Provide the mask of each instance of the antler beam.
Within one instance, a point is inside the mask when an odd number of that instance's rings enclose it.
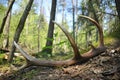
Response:
[[[56,26],[57,24],[59,28],[63,31],[70,42],[72,47],[74,51],[74,58],[76,59],[80,59],[81,57],[79,50],[75,42],[75,41],[68,31],[63,27],[59,24],[57,22],[53,21],[54,24],[55,22]]]
[[[93,19],[87,16],[82,15],[78,16],[81,17],[85,18],[89,20],[96,25],[97,28],[99,32],[99,46],[104,46],[103,31],[103,30],[99,23],[97,22]]]

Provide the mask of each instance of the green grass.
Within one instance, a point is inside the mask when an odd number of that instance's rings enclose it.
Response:
[[[106,46],[110,46],[117,40],[111,36],[106,36],[108,37],[104,37],[104,42]]]

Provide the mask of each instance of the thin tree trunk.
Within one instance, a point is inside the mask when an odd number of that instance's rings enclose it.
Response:
[[[75,40],[75,7],[74,0],[72,0],[72,4],[73,14],[72,12],[73,18],[73,37]]]
[[[27,3],[26,9],[25,9],[23,14],[17,27],[14,37],[13,42],[15,41],[18,42],[19,40],[20,35],[24,27],[25,22],[31,8],[32,4],[34,0],[29,0],[28,5]],[[8,62],[12,62],[14,54],[16,48],[15,47],[13,43],[12,46],[8,60]]]
[[[65,7],[66,5],[65,0],[60,0],[60,3],[62,7],[62,25],[64,25],[65,17]]]
[[[9,30],[10,24],[11,14],[11,10],[8,14],[5,24],[5,28],[3,32],[3,33],[5,37],[3,41],[3,48],[4,48],[8,49],[9,43]],[[10,6],[11,0],[8,1],[8,6]]]
[[[46,47],[50,47],[51,48],[47,48],[43,50],[44,53],[44,51],[48,53],[52,56],[52,52],[53,40],[54,27],[54,23],[51,21],[55,20],[56,9],[57,1],[58,0],[52,0],[52,4],[51,8],[50,19],[48,32],[47,37]]]
[[[76,42],[77,43],[78,43],[77,40],[78,35],[77,37],[78,33],[78,29],[79,27],[77,23],[76,24],[76,30],[75,28],[76,36],[76,40],[75,38]],[[78,0],[76,0],[76,17],[78,17]],[[77,21],[76,20],[76,22],[77,22]]]
[[[64,21],[65,17],[64,19],[64,13],[65,9],[63,5],[62,16],[62,25],[64,25]]]
[[[41,0],[40,8],[40,12],[39,17],[40,15],[39,20],[38,32],[38,53],[40,50],[40,30],[41,24],[41,20],[42,8],[43,0]]]
[[[120,0],[115,0],[116,8],[118,15],[120,21]]]
[[[90,5],[91,6],[94,17],[95,20],[99,23],[98,17],[97,17],[95,9],[93,6],[92,1],[89,1]],[[96,29],[96,43],[98,40],[98,29]]]
[[[92,42],[92,30],[91,30],[87,32],[89,33],[88,34],[89,38],[88,37],[89,40],[87,41]]]
[[[87,30],[85,34],[86,44],[86,48],[88,48],[88,34]]]
[[[10,6],[9,4],[8,10],[7,10],[2,22],[0,29],[0,34],[4,33],[3,32],[4,27],[7,19],[8,14],[9,16],[9,12],[10,12],[15,1],[16,0],[11,0],[10,2]]]
[[[39,22],[38,31],[38,53],[40,50],[40,24]]]

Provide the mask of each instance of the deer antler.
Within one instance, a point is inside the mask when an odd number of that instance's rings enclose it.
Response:
[[[76,59],[80,59],[81,56],[78,48],[76,44],[74,39],[73,38],[66,29],[56,22],[54,21],[52,22],[59,26],[59,28],[63,31],[70,42],[72,47],[74,51],[74,58]]]
[[[85,18],[89,20],[96,25],[97,28],[99,32],[99,46],[104,46],[103,33],[102,26],[101,28],[100,24],[93,19],[87,16],[81,15],[79,16]]]
[[[19,49],[21,53],[26,59],[29,64],[29,65],[33,65],[46,66],[67,66],[72,65],[77,63],[81,63],[85,62],[91,58],[92,58],[100,54],[100,53],[105,52],[106,48],[107,47],[104,47],[103,33],[102,28],[96,21],[89,17],[81,15],[80,17],[82,17],[88,19],[95,24],[98,29],[100,37],[99,36],[100,40],[100,45],[96,48],[91,44],[90,44],[92,48],[91,50],[81,55],[80,56],[79,51],[76,44],[75,43],[74,39],[72,37],[66,29],[54,21],[53,22],[61,28],[61,29],[65,34],[70,42],[71,45],[74,51],[74,57],[71,59],[63,61],[55,61],[41,60],[38,59],[29,55],[28,56],[28,52],[27,54],[15,41],[14,44],[17,48],[18,49]]]
[[[104,45],[103,32],[102,28],[98,22],[97,22],[93,19],[87,16],[81,15],[79,16],[85,18],[89,20],[96,25],[97,28],[99,32],[99,44],[98,48],[95,48],[91,43],[90,45],[92,48],[92,50],[88,51],[88,52],[83,54],[82,57],[87,58],[91,58],[98,55],[106,50],[106,47]]]

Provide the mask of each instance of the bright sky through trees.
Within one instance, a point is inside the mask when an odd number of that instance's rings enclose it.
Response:
[[[64,15],[67,22],[71,30],[72,26],[73,23],[72,22],[72,8],[71,10],[72,6],[72,0],[65,0],[65,15]],[[42,12],[41,13],[43,13],[47,21],[48,22],[49,22],[50,16],[51,2],[53,1],[49,0],[43,0],[42,8]],[[60,4],[59,1],[61,0],[58,0],[57,7],[56,17],[56,21],[60,23],[62,22],[62,5],[60,8]],[[34,0],[35,8],[37,15],[38,13],[39,15],[40,11],[41,0]],[[15,4],[14,4],[12,13],[19,11],[19,7],[21,7],[19,5],[21,0],[16,0]],[[0,0],[0,3],[5,5],[6,7],[7,5],[7,0]],[[106,7],[105,10],[107,13],[111,13],[111,9],[108,7]],[[81,0],[78,0],[78,3],[77,4],[80,9],[80,6]],[[79,12],[77,14],[81,14],[81,10],[79,10]],[[77,18],[76,13],[75,14],[75,21]],[[115,6],[114,2],[112,5]],[[75,4],[76,7],[76,2],[74,2]],[[73,0],[75,1],[77,0]]]
[[[71,10],[72,6],[72,0],[65,0],[65,14],[64,15],[67,22],[68,23],[70,24],[68,24],[71,30],[72,27],[72,23],[73,25],[72,20],[72,8]],[[41,14],[42,12],[43,13],[47,21],[48,22],[49,22],[50,16],[51,2],[53,1],[49,0],[43,0],[42,9],[43,7]],[[62,22],[62,5],[60,8],[60,5],[59,0],[58,0],[57,7],[56,17],[56,21],[60,23]],[[34,0],[35,8],[37,15],[38,13],[39,15],[40,11],[41,0]],[[20,11],[19,10],[20,5],[19,7],[19,5],[21,1],[22,0],[16,0],[15,4],[13,6],[12,13]],[[5,5],[6,7],[7,5],[7,0],[0,0],[0,3]],[[80,6],[79,3],[80,5],[81,0],[78,0],[78,4],[77,5]],[[76,2],[74,2],[75,4],[76,5]],[[75,17],[77,18],[76,15]]]

